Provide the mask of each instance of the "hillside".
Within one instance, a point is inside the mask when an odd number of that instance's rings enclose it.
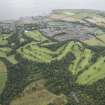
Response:
[[[12,32],[8,34],[2,34],[1,32],[0,39],[0,105],[104,105],[105,101],[105,69],[105,44],[104,36],[105,38],[104,25],[104,12],[88,10],[55,10],[48,18],[47,24],[51,29],[51,34],[45,33],[45,28],[41,29],[38,25],[35,29],[30,30],[30,24],[27,30],[21,31]],[[55,27],[58,23],[58,22],[64,26],[69,28],[69,30],[63,30],[64,32],[61,31],[61,26],[57,26],[59,29],[58,33],[53,34]],[[91,19],[91,21],[87,21],[86,18]],[[67,31],[66,36],[64,36],[65,33]]]

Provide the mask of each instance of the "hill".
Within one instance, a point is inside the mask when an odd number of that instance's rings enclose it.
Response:
[[[0,34],[0,104],[3,105],[84,105],[104,105],[105,101],[104,99],[105,95],[105,72],[104,68],[105,64],[105,58],[104,33],[104,13],[99,11],[81,10],[57,10],[52,14],[50,15],[47,24],[49,26],[51,26],[47,28],[53,28],[52,35],[45,33],[45,27],[44,29],[37,27],[37,29],[18,31],[16,33],[4,34]],[[56,34],[53,35],[53,31],[55,31],[55,27],[58,22],[66,27],[68,26],[67,21],[69,25],[69,33],[66,33],[69,36],[67,37],[64,36],[64,32],[61,31],[60,25],[58,26],[60,31]],[[91,17],[92,21],[96,21],[92,18],[97,17],[96,23],[93,23],[84,19]],[[65,19],[61,18],[65,15]],[[63,37],[66,40],[62,40]],[[78,33],[80,35],[78,38]],[[77,28],[74,27],[77,25]],[[64,31],[68,32],[68,30]]]

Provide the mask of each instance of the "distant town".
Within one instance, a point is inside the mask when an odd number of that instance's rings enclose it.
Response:
[[[62,41],[70,39],[73,39],[86,40],[93,37],[94,36],[90,34],[97,34],[97,29],[99,29],[102,35],[103,31],[102,29],[105,21],[105,20],[99,17],[100,18],[95,18],[94,16],[94,20],[92,17],[87,16],[83,19],[75,18],[74,14],[72,13],[71,13],[64,15],[59,15],[59,10],[55,10],[48,16],[39,16],[33,17],[35,16],[29,17],[23,17],[19,19],[14,21],[15,20],[9,20],[0,22],[0,33],[3,34],[18,33],[22,33],[34,30],[38,30],[39,31],[44,35],[48,36],[49,37],[53,37],[55,39]],[[100,24],[97,23],[101,22],[100,23]],[[99,21],[101,20],[102,22]],[[85,11],[84,12],[85,14]],[[100,22],[97,22],[98,21]],[[98,33],[99,35],[99,32]]]

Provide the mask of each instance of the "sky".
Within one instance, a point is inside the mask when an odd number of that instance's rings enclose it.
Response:
[[[0,0],[0,20],[12,19],[16,19],[20,17],[29,16],[45,15],[46,15],[54,9],[90,9],[105,10],[105,0]]]

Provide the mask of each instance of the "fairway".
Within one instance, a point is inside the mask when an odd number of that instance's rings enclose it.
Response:
[[[84,46],[83,44],[79,42],[71,41],[65,43],[59,47],[54,50],[54,51],[50,48],[46,48],[46,45],[41,47],[40,46],[38,42],[34,42],[29,43],[24,46],[17,49],[17,53],[21,55],[21,57],[29,60],[30,61],[34,61],[40,63],[47,63],[45,64],[51,63],[56,61],[60,62],[66,58],[66,60],[70,62],[68,66],[68,71],[74,75],[75,76],[77,76],[76,83],[82,85],[90,85],[101,79],[105,78],[105,72],[104,68],[103,68],[105,64],[104,59],[105,61],[105,57],[100,57],[98,58],[96,63],[93,63],[91,59],[93,59],[95,53],[91,50],[85,47]],[[74,56],[75,59],[71,60],[71,59],[65,57],[68,55],[68,54]],[[102,67],[100,66],[103,65]],[[42,44],[44,44],[43,42]],[[52,46],[53,48],[53,45]],[[61,66],[62,68],[62,65]]]
[[[8,45],[8,38],[13,34],[0,34],[0,44],[1,46]]]
[[[77,83],[84,85],[85,84],[86,85],[90,85],[95,82],[101,79],[105,78],[105,69],[104,71],[105,65],[105,57],[98,59],[96,63],[91,66],[80,75],[77,80]]]
[[[42,42],[47,40],[48,42],[48,39],[41,34],[38,30],[33,30],[35,31],[29,31],[24,33],[26,36],[34,40],[35,41],[37,41]]]

